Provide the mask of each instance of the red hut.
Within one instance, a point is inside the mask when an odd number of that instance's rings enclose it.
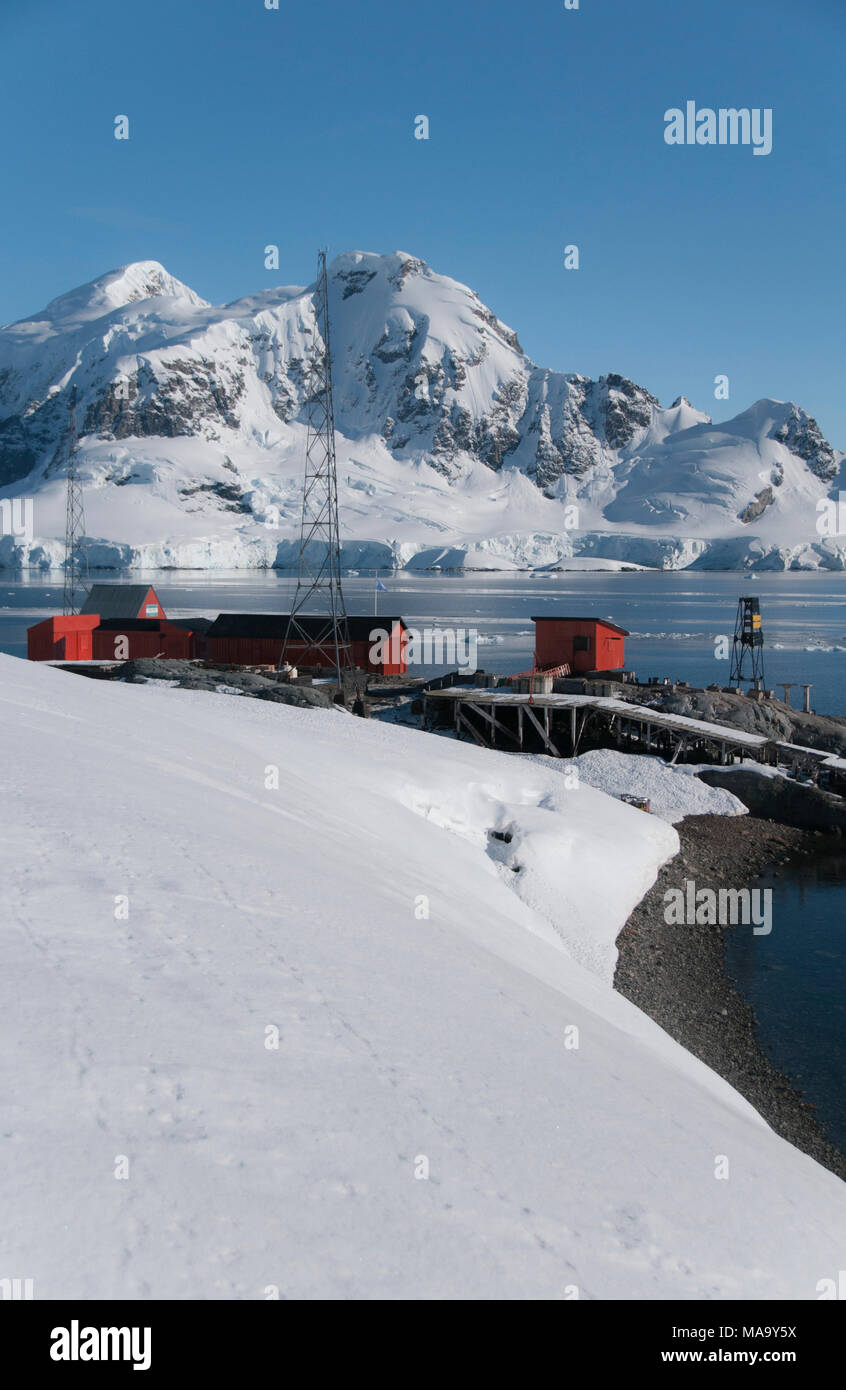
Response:
[[[99,622],[99,616],[95,614],[58,616],[45,619],[27,629],[27,654],[29,660],[37,661],[92,660],[92,635]]]
[[[628,631],[604,619],[583,617],[545,617],[533,617],[536,632],[535,649],[537,666],[540,670],[567,664],[572,672],[582,674],[593,671],[615,671],[624,667],[625,661],[624,644]]]

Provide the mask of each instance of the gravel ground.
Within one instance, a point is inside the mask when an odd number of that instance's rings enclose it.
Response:
[[[846,1158],[825,1136],[815,1118],[815,1112],[790,1079],[775,1067],[759,1046],[753,1008],[736,992],[725,971],[725,931],[733,928],[667,925],[664,920],[664,893],[692,878],[698,888],[742,887],[768,867],[802,855],[823,853],[830,848],[842,853],[843,839],[755,818],[705,815],[687,817],[679,827],[681,852],[661,870],[656,883],[636,909],[618,937],[619,958],[615,975],[615,987],[749,1100],[775,1132],[846,1180]]]

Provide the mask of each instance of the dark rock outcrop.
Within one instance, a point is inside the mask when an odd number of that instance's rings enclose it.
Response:
[[[841,834],[846,826],[846,802],[840,797],[786,777],[769,775],[744,768],[704,770],[697,775],[709,785],[727,789],[740,799],[754,817],[801,829]]]

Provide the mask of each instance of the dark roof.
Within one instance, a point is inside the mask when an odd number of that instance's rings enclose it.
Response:
[[[123,630],[127,631],[156,630],[166,630],[174,627],[202,635],[206,633],[211,624],[211,619],[199,617],[195,619],[172,620],[168,619],[141,619],[137,618],[127,619],[114,618],[102,619],[99,624],[99,630]]]
[[[630,635],[629,631],[605,619],[585,615],[575,616],[543,615],[539,617],[531,617],[533,623],[544,622],[595,623],[611,629],[624,636]]]
[[[103,618],[135,618],[151,588],[150,584],[132,585],[94,583],[81,610],[81,614],[98,614]]]
[[[218,616],[206,633],[209,638],[282,639],[287,633],[290,615],[270,614],[238,614],[226,613]],[[373,632],[379,630],[392,630],[395,624],[405,625],[401,617],[379,615],[374,617],[360,616],[347,616],[348,628],[351,641],[369,641]],[[327,616],[313,615],[298,615],[297,623],[312,639],[319,636],[327,627],[329,620]]]
[[[160,631],[168,625],[165,620],[155,619],[143,619],[133,618],[127,619],[111,618],[100,621],[98,631],[104,630],[113,631]]]
[[[204,617],[194,617],[196,618],[171,619],[166,620],[171,627],[177,627],[189,630],[200,635],[204,635],[208,631],[212,624],[212,620]]]

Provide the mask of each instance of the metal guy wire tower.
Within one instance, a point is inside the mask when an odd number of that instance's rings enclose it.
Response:
[[[63,600],[63,615],[68,616],[76,613],[78,600],[84,592],[81,574],[83,559],[82,543],[85,533],[85,526],[82,489],[77,470],[77,450],[78,444],[75,420],[77,395],[73,386],[70,398],[67,447],[68,453],[67,472],[65,550]]]
[[[297,587],[280,658],[280,666],[286,659],[286,648],[297,647],[296,661],[303,666],[331,667],[341,683],[344,671],[352,669],[352,654],[341,580],[334,418],[332,392],[328,290],[325,249],[318,252],[318,274],[314,300],[317,331],[314,338],[310,370],[307,441]]]
[[[758,690],[764,685],[763,634],[759,599],[755,597],[741,597],[738,602],[737,616],[733,642],[729,684],[735,687],[745,681],[749,682]],[[751,674],[744,674],[748,665]]]

